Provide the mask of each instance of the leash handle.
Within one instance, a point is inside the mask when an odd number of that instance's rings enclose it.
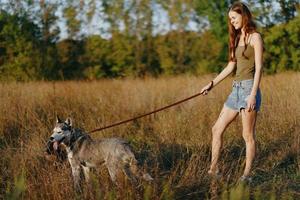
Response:
[[[189,97],[182,100],[178,101],[174,103],[163,107],[147,113],[140,115],[136,117],[135,117],[122,121],[106,126],[94,129],[94,130],[87,132],[90,133],[91,133],[104,130],[105,129],[107,129],[116,126],[132,121],[152,114],[169,108],[182,103],[203,94],[206,90],[202,92]],[[212,88],[213,84],[213,80],[211,86],[207,91],[208,91]]]

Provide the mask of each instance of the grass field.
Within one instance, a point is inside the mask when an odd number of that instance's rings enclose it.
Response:
[[[122,187],[118,187],[111,183],[106,169],[95,170],[90,186],[84,185],[85,191],[81,194],[76,194],[72,186],[71,170],[67,162],[61,163],[45,157],[45,144],[51,133],[57,114],[64,118],[70,116],[75,126],[89,130],[148,112],[192,95],[199,92],[200,88],[210,80],[213,76],[198,77],[186,76],[159,78],[112,80],[101,80],[93,82],[44,82],[22,83],[0,83],[0,199],[164,199],[300,199],[300,73],[284,73],[272,76],[264,76],[261,83],[262,97],[262,106],[258,118],[256,130],[257,144],[257,153],[253,170],[253,182],[248,186],[237,184],[238,178],[242,175],[245,157],[245,145],[241,135],[242,129],[240,116],[235,120],[225,132],[220,167],[223,177],[218,181],[211,180],[207,175],[210,159],[211,128],[217,118],[225,100],[230,91],[232,78],[227,79],[213,89],[207,97],[200,96],[181,105],[127,124],[92,134],[92,138],[117,136],[127,139],[132,146],[142,167],[150,173],[155,179],[152,184],[143,183],[140,189],[136,189],[126,180],[122,180]]]

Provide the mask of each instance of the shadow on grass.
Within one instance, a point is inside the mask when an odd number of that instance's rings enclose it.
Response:
[[[233,194],[239,195],[246,192],[246,196],[242,196],[243,199],[256,199],[259,197],[266,197],[268,198],[274,196],[281,197],[284,192],[282,188],[288,187],[285,183],[281,185],[274,181],[274,177],[277,176],[278,180],[284,181],[284,179],[290,172],[290,176],[296,175],[297,165],[297,152],[287,152],[269,169],[261,170],[257,167],[262,166],[267,162],[270,162],[270,155],[279,153],[283,144],[281,140],[275,141],[271,141],[268,146],[258,152],[254,167],[254,171],[253,182],[244,188],[239,188],[237,181],[241,174],[240,173],[244,166],[245,154],[245,145],[243,140],[237,140],[233,143],[226,145],[222,152],[221,162],[224,166],[222,169],[223,177],[218,181],[213,180],[206,175],[207,169],[210,159],[210,145],[198,147],[192,147],[174,143],[160,143],[159,138],[155,138],[153,133],[150,140],[147,135],[137,140],[129,137],[129,142],[132,146],[139,164],[144,170],[149,172],[155,181],[150,185],[149,193],[150,199],[157,197],[167,197],[171,199],[228,199]],[[299,189],[297,185],[298,178],[293,183],[290,179],[286,181],[292,184],[289,188],[297,192]],[[138,196],[143,196],[148,187],[145,186]],[[100,184],[102,194],[106,193],[105,185]],[[123,192],[130,191],[129,187],[124,188]],[[105,178],[105,184],[110,178]],[[277,186],[280,188],[274,190]],[[261,193],[262,189],[265,194]],[[102,172],[100,176],[104,176]]]

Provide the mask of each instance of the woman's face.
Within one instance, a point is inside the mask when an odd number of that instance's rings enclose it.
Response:
[[[229,11],[228,15],[229,15],[230,22],[234,27],[236,30],[242,28],[242,15],[234,11]]]

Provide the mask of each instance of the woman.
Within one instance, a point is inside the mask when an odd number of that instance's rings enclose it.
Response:
[[[236,117],[240,113],[242,117],[242,122],[243,130],[242,134],[246,144],[246,165],[241,180],[244,181],[251,181],[250,173],[255,154],[255,126],[257,114],[260,108],[261,102],[261,95],[259,87],[262,72],[263,52],[263,42],[261,36],[256,30],[256,26],[252,20],[252,16],[247,6],[239,2],[235,2],[230,8],[228,12],[229,42],[229,62],[225,69],[212,81],[204,87],[201,90],[205,96],[210,89],[211,89],[236,70],[235,79],[233,83],[232,91],[225,103],[219,117],[214,125],[212,129],[212,155],[210,168],[208,173],[213,176],[217,176],[218,173],[217,162],[220,155],[220,151],[222,144],[222,135],[226,128]]]

